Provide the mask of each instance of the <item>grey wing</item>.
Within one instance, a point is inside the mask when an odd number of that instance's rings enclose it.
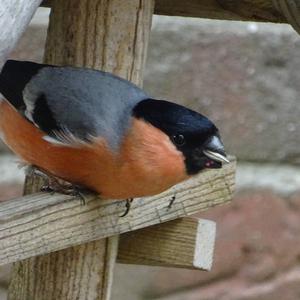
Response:
[[[88,69],[65,67],[45,67],[38,72],[30,81],[26,86],[23,92],[23,98],[25,105],[25,116],[46,133],[46,137],[49,141],[72,145],[83,142],[89,142],[95,137],[104,137],[112,148],[118,147],[130,123],[133,107],[141,100],[148,98],[144,91],[133,84],[127,81],[108,73]]]

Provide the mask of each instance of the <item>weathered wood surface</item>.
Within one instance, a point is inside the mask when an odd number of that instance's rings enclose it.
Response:
[[[288,23],[292,25],[295,30],[300,34],[300,1],[298,0],[272,0],[275,8],[282,13],[285,17]]]
[[[27,300],[37,299],[42,300],[53,299],[109,299],[111,281],[110,277],[112,272],[110,268],[111,264],[115,262],[115,240],[111,237],[107,242],[105,247],[98,241],[93,242],[80,246],[72,247],[62,251],[55,252],[45,256],[39,256],[21,261],[14,265],[12,277],[13,279],[10,286],[8,299]],[[103,277],[99,280],[100,273]],[[97,294],[98,290],[101,295]]]
[[[155,6],[154,13],[160,15],[182,16],[191,17],[196,17],[214,19],[254,21],[271,22],[277,22],[286,23],[287,21],[285,15],[282,11],[277,9],[272,1],[291,2],[291,0],[200,0],[155,0]],[[52,2],[51,0],[43,1],[43,6],[51,6]]]
[[[0,61],[0,69],[1,69],[10,52],[12,51],[15,46],[21,35],[25,30],[37,8],[38,8],[42,1],[43,0],[1,0],[0,3]]]
[[[53,12],[51,16],[46,49],[51,49],[51,51],[46,51],[45,58],[46,62],[50,62],[60,65],[68,65],[83,66],[98,69],[116,74],[141,86],[143,79],[143,70],[147,54],[148,40],[149,39],[153,8],[153,4],[152,0],[133,0],[129,1],[115,0],[84,0],[76,1],[66,0],[62,1],[54,0]]]
[[[216,226],[215,222],[207,220],[194,218],[182,218],[162,224],[151,226],[144,229],[126,233],[121,235],[120,239],[118,255],[118,262],[128,264],[152,265],[157,266],[179,267],[195,269],[210,270],[213,262],[213,253],[215,240]]]
[[[13,278],[9,291],[9,300],[71,300],[75,299],[106,300],[110,298],[113,271],[118,249],[118,236],[107,238],[98,241],[94,240],[108,236],[95,234],[99,225],[95,218],[101,217],[97,200],[93,200],[83,209],[79,200],[66,201],[57,205],[53,204],[59,199],[55,196],[47,195],[45,200],[37,198],[40,196],[30,196],[23,202],[13,201],[12,205],[16,205],[17,215],[13,216],[4,207],[5,223],[0,222],[5,228],[6,234],[11,237],[14,226],[19,228],[20,237],[15,236],[15,242],[7,244],[9,250],[16,247],[16,241],[25,258],[35,256],[30,259],[16,263],[14,267]],[[139,84],[142,82],[142,72],[146,55],[153,9],[153,0],[133,0],[129,1],[117,0],[63,0],[55,0],[52,7],[45,54],[45,62],[53,64],[83,66],[109,71]],[[74,245],[78,246],[41,256],[36,256],[69,247]],[[110,210],[106,210],[107,215],[106,222],[110,223]],[[31,203],[36,214],[29,216]],[[73,240],[64,246],[57,247],[61,242]],[[7,231],[9,221],[15,224]],[[27,238],[24,228],[29,229]],[[74,225],[72,232],[67,229]],[[7,243],[2,240],[0,247]],[[47,208],[42,202],[50,204]],[[23,213],[21,203],[25,204]],[[37,239],[34,243],[32,233]],[[36,222],[36,226],[27,226]],[[87,238],[80,239],[83,234]],[[46,212],[40,205],[45,206]],[[13,257],[6,251],[7,256]],[[56,214],[60,210],[60,216]]]
[[[86,199],[86,205],[82,205],[80,200],[69,196],[58,194],[51,195],[46,193],[40,193],[5,202],[0,203],[0,265],[9,263],[30,257],[55,251],[110,236],[147,227],[153,225],[191,215],[201,210],[207,209],[216,205],[225,203],[230,201],[234,190],[235,172],[235,161],[218,170],[209,170],[158,195],[152,197],[137,199],[133,201],[131,209],[128,215],[122,218],[118,217],[124,212],[125,206],[124,201],[115,201],[103,200],[91,195]],[[168,209],[169,201],[176,194],[176,199],[172,207]]]

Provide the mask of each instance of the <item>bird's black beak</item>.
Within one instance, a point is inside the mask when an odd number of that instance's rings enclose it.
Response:
[[[221,137],[215,136],[212,137],[205,146],[203,151],[204,155],[211,159],[212,160],[219,163],[229,163],[229,161],[227,158],[224,148],[224,146],[220,138]]]

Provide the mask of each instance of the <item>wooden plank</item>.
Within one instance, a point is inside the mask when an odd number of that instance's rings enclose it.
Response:
[[[200,0],[156,0],[154,13],[160,15],[180,16],[205,18],[214,19],[234,20],[253,21],[286,23],[287,21],[283,13],[273,5],[273,0]],[[51,6],[51,0],[43,1],[43,6]]]
[[[278,11],[282,12],[282,13],[285,17],[287,19],[288,23],[292,25],[295,30],[300,34],[300,5],[299,0],[272,0],[274,5]]]
[[[278,12],[273,6],[272,0],[256,0],[252,1],[248,0],[221,0],[217,1],[213,0],[201,0],[203,1],[191,0],[184,1],[176,0],[160,0],[156,2],[155,13],[162,15],[170,15],[196,17],[214,19],[253,21],[276,22],[286,22],[285,18],[280,14]]]
[[[117,260],[120,263],[159,266],[176,267],[195,269],[210,270],[212,265],[216,228],[215,222],[203,219],[191,218],[178,219],[162,224],[151,226],[144,229],[126,233],[121,235]]]
[[[220,169],[207,171],[160,194],[152,197],[135,199],[128,215],[122,219],[118,216],[124,212],[124,201],[101,200],[93,195],[87,196],[86,205],[82,205],[80,200],[65,195],[57,194],[52,195],[45,193],[40,193],[5,202],[0,203],[0,265],[42,254],[48,253],[87,242],[142,228],[191,215],[201,210],[207,209],[216,205],[225,203],[231,200],[234,188],[235,174],[235,163],[234,161]],[[176,194],[176,199],[172,207],[168,209],[169,201]]]
[[[10,52],[12,51],[15,46],[21,35],[25,30],[31,19],[34,13],[39,6],[43,0],[2,0],[0,3],[0,42],[0,69],[1,69]]]
[[[53,300],[81,300],[85,299],[94,300],[106,300],[110,298],[113,273],[118,247],[118,237],[116,236],[96,241],[94,237],[85,239],[86,244],[72,242],[62,247],[54,247],[55,241],[49,242],[48,237],[59,237],[65,240],[73,239],[72,234],[78,235],[75,239],[81,238],[78,234],[86,226],[87,218],[91,218],[89,230],[94,231],[97,226],[92,225],[94,216],[90,209],[98,215],[97,201],[95,201],[96,206],[87,205],[82,216],[72,216],[71,209],[68,216],[61,205],[60,225],[52,219],[54,211],[50,212],[55,206],[48,206],[48,222],[44,219],[46,215],[39,209],[35,210],[37,216],[21,220],[17,217],[15,225],[21,229],[18,243],[27,253],[31,252],[33,246],[37,250],[34,255],[49,253],[55,250],[66,249],[49,254],[35,257],[19,262],[14,265],[13,279],[10,286],[9,295],[9,300]],[[149,0],[133,0],[129,1],[117,0],[63,0],[54,0],[51,15],[46,46],[45,61],[53,64],[83,66],[109,71],[139,84],[142,82],[144,64],[147,48],[153,10],[153,2]],[[24,229],[31,221],[40,223],[41,228],[48,229],[44,232],[32,228],[32,233],[41,240],[35,245],[31,244],[29,235],[24,241]],[[70,217],[75,219],[78,231],[70,232],[61,232],[57,226],[67,229]],[[77,199],[73,211],[83,212]],[[27,252],[24,247],[26,243],[31,249]],[[37,186],[35,181],[28,187]],[[46,195],[51,202],[51,195]],[[12,231],[6,233],[12,235]],[[42,219],[49,224],[43,223]],[[74,245],[79,246],[67,248]]]

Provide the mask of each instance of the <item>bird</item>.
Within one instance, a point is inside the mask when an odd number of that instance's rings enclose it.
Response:
[[[166,100],[154,99],[143,90],[129,81],[107,72],[79,67],[49,65],[26,61],[8,60],[3,67],[0,74],[0,135],[9,148],[27,164],[37,167],[41,172],[51,177],[61,179],[75,186],[83,187],[98,194],[104,199],[130,199],[158,194],[206,169],[221,168],[223,163],[229,163],[218,129],[213,122],[203,115],[186,107]]]

